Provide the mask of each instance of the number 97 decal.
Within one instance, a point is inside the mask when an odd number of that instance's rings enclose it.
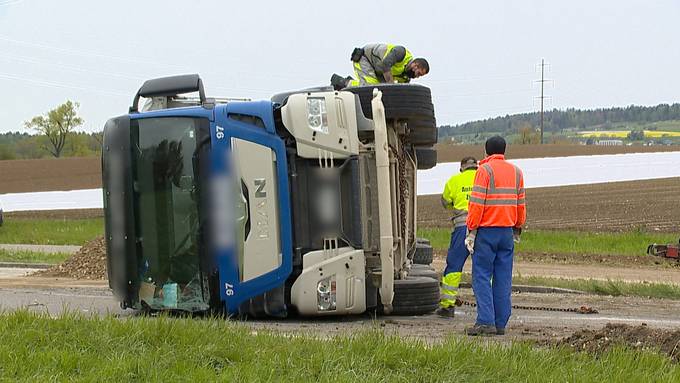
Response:
[[[225,283],[225,294],[228,296],[233,296],[234,294],[234,292],[233,285],[229,283]]]

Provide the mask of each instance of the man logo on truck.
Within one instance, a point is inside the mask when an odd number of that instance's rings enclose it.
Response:
[[[256,229],[258,239],[269,239],[269,217],[267,211],[267,200],[265,199],[267,195],[265,190],[266,182],[265,178],[259,178],[254,180],[254,184],[256,188],[255,193],[255,198],[262,198],[264,199],[256,203],[256,211],[255,218],[256,222],[255,231]]]
[[[256,187],[255,196],[257,198],[266,198],[266,192],[264,189],[266,185],[266,180],[262,178],[261,178],[253,180]]]

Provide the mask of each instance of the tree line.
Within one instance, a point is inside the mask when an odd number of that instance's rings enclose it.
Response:
[[[647,123],[671,120],[680,120],[680,103],[662,104],[654,106],[636,106],[604,108],[589,110],[581,110],[570,108],[563,110],[554,109],[544,113],[544,131],[558,133],[568,129],[579,130],[585,130],[596,127],[600,129],[615,128],[611,125],[619,123]],[[495,132],[509,134],[515,133],[527,126],[532,127],[540,127],[540,113],[534,112],[504,116],[469,122],[457,125],[446,125],[439,128],[439,137],[449,137],[462,134],[474,134]]]

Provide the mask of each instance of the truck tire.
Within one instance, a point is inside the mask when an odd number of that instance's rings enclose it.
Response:
[[[423,170],[430,169],[436,166],[437,162],[437,153],[434,147],[416,147],[414,148],[417,165],[417,170]]]
[[[409,277],[428,277],[436,280],[440,280],[440,274],[431,267],[427,265],[413,264],[408,274]]]
[[[373,96],[373,90],[377,88],[382,92],[382,99],[387,119],[406,120],[413,120],[430,121],[434,124],[434,108],[432,102],[430,89],[424,86],[411,84],[377,84],[368,86],[350,87],[342,90],[353,93],[359,96],[362,109],[365,116],[372,119],[372,112],[371,103]]]
[[[439,282],[434,279],[426,277],[407,277],[406,279],[394,281],[394,297],[392,303],[393,308],[392,315],[421,315],[430,313],[436,310],[440,298],[439,287]]]
[[[416,237],[416,242],[418,243],[430,245],[431,244],[429,239],[425,238],[419,238],[421,237],[417,238]]]
[[[438,131],[436,125],[436,121],[434,117],[427,119],[418,119],[408,120],[407,123],[408,130],[407,141],[415,145],[419,145],[428,146],[436,144],[438,141]]]
[[[426,244],[417,243],[415,252],[413,256],[413,264],[431,265],[433,258],[433,250],[431,246]]]

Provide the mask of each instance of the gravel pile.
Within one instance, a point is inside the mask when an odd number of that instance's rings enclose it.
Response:
[[[66,277],[78,279],[95,280],[102,280],[107,279],[106,262],[106,245],[103,236],[95,239],[87,243],[74,255],[62,263],[37,274],[41,276]]]

